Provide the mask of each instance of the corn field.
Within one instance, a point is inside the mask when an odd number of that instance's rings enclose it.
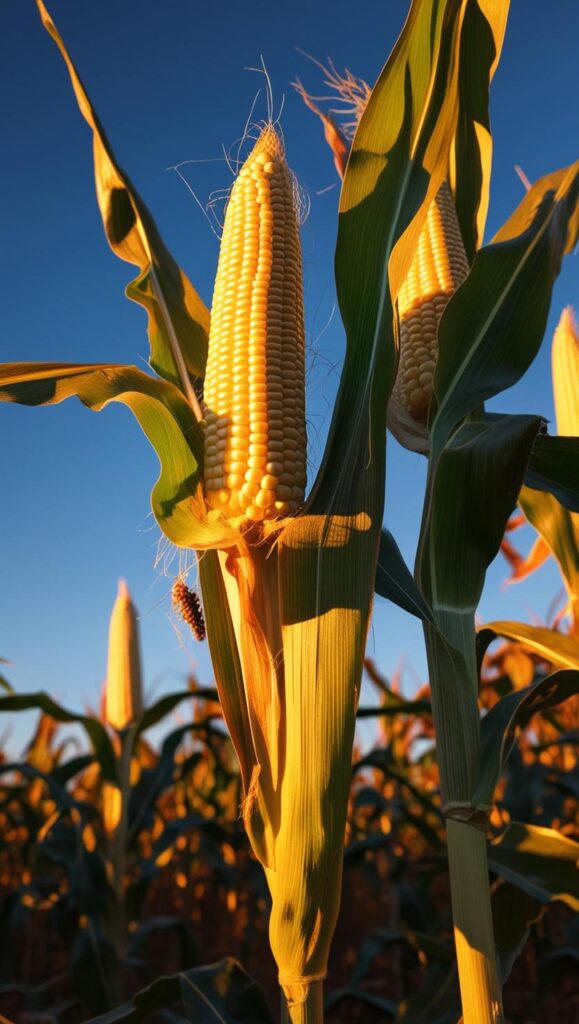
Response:
[[[404,1024],[578,1024],[579,838],[577,831],[579,696],[579,336],[571,294],[548,327],[557,279],[579,238],[579,161],[521,181],[519,200],[489,239],[484,232],[494,188],[490,96],[508,32],[509,0],[412,0],[374,86],[328,59],[300,55],[302,73],[287,85],[305,131],[317,131],[316,158],[330,183],[315,200],[292,167],[301,140],[287,128],[263,57],[259,69],[263,110],[255,97],[241,138],[224,155],[233,181],[205,210],[219,237],[208,304],[170,253],[148,207],[121,165],[68,45],[43,0],[35,0],[44,42],[61,61],[91,144],[98,210],[109,249],[137,271],[124,293],[147,314],[147,364],[117,362],[11,361],[0,364],[2,427],[8,433],[14,406],[52,406],[74,397],[107,420],[113,402],[129,409],[159,461],[149,507],[161,548],[166,612],[190,661],[188,672],[153,696],[142,646],[148,636],[122,565],[101,650],[86,651],[87,670],[101,658],[107,676],[86,707],[40,669],[33,686],[14,686],[9,637],[0,677],[0,1020],[8,1024],[151,1022],[249,1024],[395,1021]],[[318,435],[312,414],[309,291],[308,208],[328,191],[335,199],[335,317],[345,345],[326,435]],[[401,645],[395,672],[381,664],[377,607],[414,621],[423,640],[424,672],[412,685]],[[550,560],[557,590],[547,617],[502,618],[496,574],[532,603],[539,571]],[[533,412],[508,411],[513,389],[545,348],[551,364]],[[420,465],[425,484],[395,497],[402,521],[390,514],[391,439],[409,470]],[[412,569],[397,541],[420,504]],[[207,650],[205,674],[194,663]],[[46,415],[31,408],[27,424]]]

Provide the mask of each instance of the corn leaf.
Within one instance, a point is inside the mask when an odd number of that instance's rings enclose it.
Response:
[[[166,695],[148,707],[136,723],[135,734],[135,742],[140,734],[159,722],[169,714],[181,703],[185,700],[217,700],[217,692],[211,688],[200,688],[195,690],[189,689]]]
[[[494,792],[516,739],[517,732],[525,727],[535,713],[554,707],[579,692],[579,672],[575,670],[563,670],[554,673],[525,688],[509,694],[498,701],[481,721],[481,740],[480,763],[474,798],[476,806],[492,804]]]
[[[4,690],[5,692],[9,694],[14,692],[14,688],[6,678],[0,673],[0,689]]]
[[[527,487],[553,494],[570,512],[579,513],[579,437],[553,436],[541,434],[535,440],[525,478]]]
[[[507,827],[500,838],[488,846],[489,864],[492,870],[527,893],[542,904],[558,899],[574,910],[579,910],[579,875],[576,866],[579,855],[579,844],[551,829],[514,822]]]
[[[172,384],[152,377],[132,366],[17,363],[1,365],[0,370],[0,401],[12,401],[28,405],[48,405],[55,404],[71,396],[77,396],[88,408],[99,411],[112,401],[119,401],[128,406],[159,457],[161,472],[151,494],[152,509],[160,528],[173,543],[180,546],[202,548],[231,542],[232,531],[213,513],[205,512],[201,482],[203,447],[202,431],[189,405],[178,389]]]
[[[522,202],[490,244],[477,253],[469,275],[447,305],[439,326],[439,353],[433,385],[435,399],[431,438],[434,457],[438,456],[452,431],[460,420],[480,407],[481,403],[518,381],[536,355],[544,333],[554,282],[559,272],[562,256],[574,246],[579,230],[579,163],[540,179],[526,195]]]
[[[492,150],[492,140],[489,116],[489,86],[499,61],[509,10],[509,0],[468,0],[462,29],[459,83],[459,110],[457,128],[452,151],[450,177],[459,223],[469,263],[481,245],[488,208]]]
[[[2,761],[0,765],[0,774],[12,775],[17,772],[30,781],[39,780],[43,782],[55,803],[56,811],[53,818],[47,818],[47,822],[54,821],[58,818],[59,814],[69,813],[73,809],[80,813],[83,809],[81,804],[70,795],[64,787],[64,783],[58,779],[53,771],[43,771],[35,765],[25,762],[14,762]],[[47,829],[46,821],[42,826],[43,830]],[[91,756],[88,761],[93,761]],[[45,830],[43,838],[46,834]]]
[[[23,711],[37,708],[57,721],[68,723],[79,723],[87,734],[91,742],[102,771],[103,778],[115,784],[118,782],[117,771],[117,760],[109,737],[104,727],[97,719],[84,715],[80,715],[70,711],[60,705],[44,692],[23,694],[11,694],[7,696],[0,696],[0,712]]]
[[[519,496],[519,503],[528,521],[539,533],[556,559],[564,579],[570,599],[579,599],[579,527],[577,519],[553,495],[529,488],[523,487]]]
[[[75,990],[82,992],[83,1003],[90,1013],[101,1012],[115,1000],[113,980],[119,969],[119,958],[102,919],[102,906],[87,908],[83,907],[84,912],[78,927],[74,930],[71,941],[70,958],[72,979]],[[75,873],[77,886],[81,886],[84,892],[94,891],[101,880],[90,855],[85,854]]]
[[[544,912],[544,908],[540,902],[509,882],[502,882],[492,892],[492,911],[497,959],[503,985],[510,975],[514,963],[524,948],[530,931],[530,925],[538,920]]]
[[[209,312],[184,273],[177,265],[164,245],[151,215],[128,177],[117,165],[108,139],[51,17],[42,1],[37,0],[37,6],[44,26],[56,44],[66,64],[80,111],[93,132],[93,148],[97,198],[107,239],[113,253],[139,267],[139,275],[127,288],[127,296],[145,308],[149,316],[148,328],[151,366],[163,377],[182,388],[187,380],[187,374],[192,378],[204,376],[206,358]]]
[[[152,1013],[163,1010],[174,1004],[183,1005],[189,1019],[199,1024],[272,1024],[262,990],[250,977],[238,961],[230,956],[212,964],[198,967],[172,975],[162,976],[150,985],[133,995],[131,999],[110,1011],[90,1019],[86,1024],[136,1024],[149,1018]]]
[[[551,664],[562,668],[579,669],[579,639],[544,627],[531,626],[526,624],[513,621],[494,621],[485,625],[481,631],[481,640],[486,646],[497,636],[502,636],[519,642],[528,650],[538,655]]]
[[[508,518],[515,506],[532,445],[541,424],[540,417],[488,415],[483,418],[464,423],[451,439],[432,473],[429,487],[427,531],[420,560],[420,583],[422,591],[431,602],[438,623],[444,632],[446,612],[463,617],[472,617],[481,595],[486,569],[498,552]]]
[[[519,582],[534,573],[548,560],[552,553],[543,538],[539,536],[533,544],[527,556],[521,556],[504,537],[501,546],[501,552],[511,566],[513,571],[505,582],[509,584]]]
[[[381,463],[387,402],[396,369],[392,303],[409,268],[428,207],[446,175],[458,109],[458,51],[465,0],[414,0],[403,31],[373,90],[356,131],[342,189],[335,265],[338,300],[347,336],[346,356],[328,442],[313,493],[313,511],[329,511],[348,494],[356,502],[360,475],[371,460]]]
[[[418,618],[433,622],[432,612],[417,586],[390,531],[382,529],[381,533],[376,574],[375,589],[376,593],[389,600]]]
[[[478,678],[475,647],[474,612],[482,591],[486,569],[499,549],[508,518],[515,504],[533,441],[541,422],[538,417],[516,416],[488,416],[462,424],[437,461],[430,469],[423,525],[417,561],[417,577],[420,588],[433,610],[436,629],[428,623],[424,625],[443,795],[446,801],[469,804],[479,767],[480,732],[478,704]]]
[[[454,1024],[460,1017],[461,1007],[456,963],[449,967],[441,962],[433,961],[428,965],[417,991],[407,999],[400,1001],[396,1018],[396,1024]]]
[[[127,818],[127,834],[129,842],[143,827],[150,827],[152,823],[152,811],[158,798],[164,790],[172,786],[186,774],[188,759],[176,759],[177,752],[183,739],[191,732],[200,732],[202,736],[206,735],[207,725],[202,722],[190,722],[170,732],[163,740],[156,763],[151,767],[142,767],[138,782],[131,786],[129,796],[129,810]],[[184,819],[178,817],[164,829],[168,836],[174,832],[175,837],[188,826]],[[152,866],[155,867],[156,857],[162,850],[154,848],[152,855]]]
[[[91,753],[86,755],[80,755],[63,764],[56,765],[51,771],[51,776],[61,787],[65,787],[68,782],[81,772],[93,765],[94,757]]]
[[[187,1019],[192,1024],[251,1024],[271,1024],[271,1020],[261,988],[250,978],[239,964],[230,957],[217,964],[182,972],[180,976],[181,996]]]
[[[392,717],[404,714],[408,714],[414,716],[431,714],[431,706],[430,701],[419,699],[405,701],[395,695],[391,695],[397,699],[394,699],[392,704],[375,707],[359,707],[357,710],[357,718],[386,717]]]

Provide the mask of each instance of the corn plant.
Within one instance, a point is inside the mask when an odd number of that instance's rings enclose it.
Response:
[[[529,462],[544,489],[562,470],[538,417],[486,417],[482,402],[521,376],[539,344],[562,253],[572,247],[577,231],[577,170],[563,169],[538,182],[489,247],[479,250],[488,201],[491,143],[487,112],[487,87],[501,52],[508,2],[482,7],[470,0],[413,0],[405,27],[364,108],[354,138],[341,189],[335,281],[348,348],[322,464],[305,502],[300,258],[294,204],[283,147],[273,125],[267,124],[236,179],[228,206],[211,315],[185,275],[168,254],[146,206],[116,162],[102,126],[42,0],[36,0],[44,25],[63,54],[81,112],[93,131],[97,196],[107,238],[114,252],[139,268],[126,293],[148,310],[152,376],[133,367],[109,365],[10,364],[1,371],[0,397],[33,405],[54,403],[74,394],[93,410],[119,400],[131,409],[159,456],[162,471],[152,493],[153,513],[171,543],[196,551],[214,671],[223,711],[238,755],[244,784],[243,818],[254,852],[264,867],[272,898],[270,935],[288,1021],[315,1022],[322,1020],[322,985],[338,910],[355,715],[378,562],[387,590],[424,616],[443,800],[447,820],[457,947],[465,1024],[503,1019],[494,959],[484,831],[480,829],[494,785],[495,763],[479,784],[480,738],[473,614],[488,563],[496,551]],[[410,371],[408,343],[417,350],[410,304],[405,355],[399,304],[431,210],[449,208],[448,181],[452,189],[464,251],[459,269],[441,286],[446,298],[471,268],[439,320],[437,367],[426,345],[425,373]],[[381,532],[384,505],[386,422],[399,362],[403,372],[393,403],[401,439],[429,453],[429,482],[417,571],[420,590],[409,579],[390,536]],[[415,393],[433,380],[429,412]],[[436,334],[438,315],[425,316],[428,333]],[[395,400],[401,387],[410,405]]]
[[[221,765],[224,734],[212,724],[216,715],[215,690],[197,687],[168,694],[147,708],[144,703],[137,615],[126,585],[122,580],[110,619],[107,670],[101,717],[71,713],[43,693],[0,697],[0,710],[6,712],[40,708],[42,717],[23,761],[2,763],[1,774],[24,778],[24,787],[15,781],[8,789],[6,820],[0,815],[8,851],[18,835],[22,871],[13,912],[5,914],[9,929],[23,906],[34,912],[47,910],[45,927],[66,933],[77,999],[93,1013],[109,1009],[123,1000],[122,971],[126,963],[138,964],[142,948],[155,930],[176,929],[186,960],[192,954],[186,930],[176,915],[158,914],[141,923],[140,914],[148,889],[171,857],[183,834],[195,829],[209,849],[231,838],[223,828],[213,826],[213,834],[205,834],[210,817],[201,813],[203,789],[197,795],[197,809],[186,793],[180,800],[177,812],[168,823],[160,807],[170,787],[183,787],[203,759],[209,772]],[[195,700],[195,716],[166,735],[157,754],[144,739],[144,731],[161,720],[186,700]],[[53,742],[60,723],[77,722],[84,727],[93,750],[65,760],[66,741]],[[191,733],[205,744],[204,753],[182,749]]]
[[[537,351],[545,325],[551,289],[563,252],[572,248],[577,235],[578,164],[538,181],[490,246],[480,249],[488,201],[491,146],[490,127],[480,93],[475,141],[472,114],[476,95],[462,82],[457,135],[447,168],[455,199],[444,182],[430,205],[407,276],[396,288],[399,359],[397,376],[390,396],[388,426],[405,447],[428,454],[428,481],[415,575],[418,586],[412,609],[424,622],[450,866],[455,932],[465,1020],[502,1021],[500,988],[494,962],[494,947],[488,888],[484,828],[501,762],[491,757],[489,738],[507,710],[541,705],[541,689],[562,701],[578,687],[574,672],[547,678],[488,718],[480,732],[474,614],[484,581],[485,570],[495,554],[525,476],[540,499],[552,488],[567,508],[577,508],[577,486],[568,479],[576,454],[576,438],[568,438],[566,467],[556,439],[545,439],[539,417],[489,416],[482,403],[519,379]],[[509,6],[505,2],[484,18],[474,3],[466,6],[462,40],[466,49],[472,33],[494,39],[484,78],[487,86],[498,61]],[[335,120],[314,105],[300,82],[298,90],[322,120],[339,171],[347,178],[371,104],[364,95],[355,112],[360,118],[347,166],[337,158],[349,142]],[[351,75],[339,76],[331,66],[325,80],[344,102],[351,101]],[[399,598],[386,571],[377,587],[386,596]],[[549,462],[559,462],[559,471],[571,486],[557,490],[556,472],[550,476]],[[383,538],[383,563],[392,555],[391,538]],[[506,625],[498,623],[485,633],[486,643]],[[481,509],[487,491],[493,500],[483,516]],[[525,340],[520,333],[527,320],[530,325]],[[389,283],[394,292],[392,262]],[[506,635],[517,635],[518,623]],[[573,659],[565,667],[577,668]]]

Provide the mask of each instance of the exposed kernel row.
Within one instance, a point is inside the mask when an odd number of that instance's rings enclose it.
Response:
[[[273,127],[265,129],[234,183],[227,208],[213,300],[205,392],[205,488],[208,501],[225,512],[257,521],[291,513],[303,502],[306,482],[306,453],[304,359],[304,326],[299,237],[292,182],[280,140]]]
[[[391,396],[405,407],[415,421],[426,422],[432,395],[432,385],[438,349],[438,325],[450,297],[466,276],[469,269],[450,188],[445,181],[430,207],[409,272],[398,294],[399,339],[400,346],[398,372]]]

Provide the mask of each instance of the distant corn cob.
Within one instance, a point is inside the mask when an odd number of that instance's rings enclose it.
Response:
[[[579,432],[579,337],[572,307],[568,306],[563,311],[553,337],[552,352],[552,373],[557,429],[558,434],[566,436],[577,436]]]
[[[113,836],[120,822],[122,814],[122,795],[121,791],[117,786],[105,781],[102,787],[102,821],[105,834],[110,837]]]
[[[398,295],[399,342],[399,366],[392,394],[393,400],[403,406],[413,420],[425,424],[432,396],[432,384],[438,351],[437,331],[442,314],[451,296],[467,275],[469,268],[450,188],[445,181],[430,207],[409,272]]]
[[[119,730],[124,728],[143,713],[142,681],[138,629],[135,609],[130,598],[126,582],[122,579],[119,583],[118,594],[110,620],[107,674],[105,692],[105,716],[108,724]]]
[[[306,481],[306,446],[304,356],[304,322],[300,244],[293,181],[285,159],[283,144],[272,125],[266,126],[233,185],[226,212],[213,299],[204,399],[205,429],[205,491],[209,503],[229,514],[256,521],[290,514],[303,501]]]
[[[200,600],[196,592],[189,589],[182,578],[176,578],[173,584],[172,591],[172,600],[173,606],[179,613],[183,619],[190,627],[196,640],[203,641],[206,634],[204,618]]]

